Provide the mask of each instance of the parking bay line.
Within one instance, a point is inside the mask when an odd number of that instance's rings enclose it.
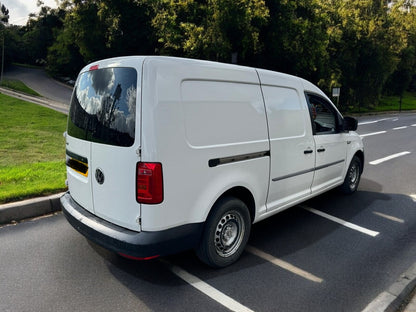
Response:
[[[399,127],[393,128],[393,130],[398,130],[405,129],[408,127],[406,126],[403,126]]]
[[[351,229],[355,230],[370,236],[375,237],[379,234],[379,232],[373,231],[365,228],[346,221],[336,217],[330,215],[316,209],[301,205],[300,207],[306,210],[335,222],[340,224]]]
[[[373,215],[374,214],[389,220],[400,223],[404,223],[405,221],[402,219],[392,216],[385,214],[375,211],[373,211]]]
[[[246,251],[267,261],[277,266],[293,273],[304,278],[317,283],[322,283],[323,279],[316,276],[297,267],[289,263],[275,257],[256,248],[252,246],[247,245],[246,247]]]
[[[369,162],[369,164],[373,165],[377,165],[386,161],[399,157],[404,156],[410,154],[410,152],[406,151],[403,152],[395,154],[379,159]]]
[[[158,260],[168,267],[170,271],[183,280],[198,290],[222,305],[232,311],[245,312],[254,312],[254,311],[243,305],[200,279],[179,267],[163,259]]]

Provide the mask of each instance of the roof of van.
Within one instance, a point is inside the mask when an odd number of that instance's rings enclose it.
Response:
[[[303,90],[324,95],[329,102],[331,100],[316,86],[310,82],[302,78],[293,75],[259,68],[249,67],[241,65],[217,62],[214,61],[195,59],[167,56],[123,56],[121,57],[117,57],[100,60],[87,65],[80,71],[83,72],[104,67],[110,67],[125,66],[131,64],[137,65],[137,62],[141,63],[147,60],[155,60],[174,61],[186,64],[197,64],[208,65],[217,67],[251,71],[255,70],[259,73],[262,72],[266,76],[273,77],[273,80],[277,79],[302,85]],[[263,79],[261,84],[268,84]]]

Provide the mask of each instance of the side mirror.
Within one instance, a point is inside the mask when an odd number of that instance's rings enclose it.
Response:
[[[343,126],[344,131],[348,132],[349,131],[356,131],[357,129],[358,123],[357,119],[356,119],[352,117],[344,117]]]

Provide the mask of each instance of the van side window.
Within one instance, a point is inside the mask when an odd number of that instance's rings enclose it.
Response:
[[[314,94],[306,94],[312,122],[313,132],[315,135],[337,133],[337,113],[332,109],[332,105],[327,101],[323,98]]]

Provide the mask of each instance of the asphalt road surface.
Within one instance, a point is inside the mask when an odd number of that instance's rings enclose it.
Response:
[[[29,87],[37,92],[43,96],[47,98],[64,104],[69,105],[72,93],[72,88],[56,81],[48,76],[44,70],[40,69],[34,69],[17,66],[12,65],[8,70],[4,72],[4,77],[10,79],[16,79],[21,81]]]
[[[364,138],[366,160],[364,172],[358,192],[346,197],[335,190],[254,225],[248,248],[237,263],[225,269],[213,270],[200,263],[191,251],[157,260],[137,262],[121,258],[89,242],[68,224],[62,214],[0,228],[0,311],[262,311],[361,311],[416,261],[416,114],[397,114],[360,118],[358,131]]]

